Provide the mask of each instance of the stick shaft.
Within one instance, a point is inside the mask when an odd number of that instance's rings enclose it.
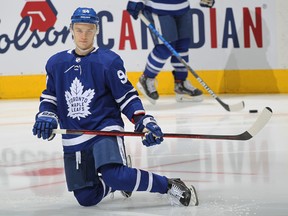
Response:
[[[54,128],[53,133],[58,134],[65,134],[82,135],[84,134],[89,135],[93,135],[112,136],[123,136],[138,137],[142,137],[146,134],[144,133],[135,132],[119,131],[107,131],[87,130],[67,129],[55,129]],[[163,137],[168,138],[183,138],[202,139],[226,139],[230,140],[237,139],[237,135],[218,135],[198,134],[191,134],[171,133],[164,133]]]
[[[242,133],[234,135],[216,134],[215,135],[211,134],[191,134],[169,133],[164,133],[164,138],[181,138],[202,139],[226,140],[242,140],[242,141],[251,139],[253,137],[265,126],[270,119],[272,115],[272,111],[270,107],[266,107],[261,113],[252,126],[247,130]],[[142,137],[146,134],[142,133],[134,132],[108,131],[87,130],[73,129],[54,129],[53,132],[55,134],[65,134],[84,135],[82,134],[91,135],[114,136],[133,136]]]

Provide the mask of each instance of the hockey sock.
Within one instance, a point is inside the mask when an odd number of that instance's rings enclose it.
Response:
[[[150,53],[148,57],[146,67],[144,72],[145,76],[150,77],[148,78],[153,78],[158,75],[158,74],[164,65],[166,61],[171,55],[171,53],[165,45],[161,44],[157,45],[156,45]]]
[[[182,80],[182,81],[186,80],[187,76],[188,76],[188,72],[185,66],[174,56],[172,56],[171,59],[171,63],[174,68],[174,73],[173,73],[175,80]],[[179,54],[183,60],[184,59],[188,64],[189,58],[188,50],[189,44],[190,39],[183,39],[175,42],[173,42],[175,49]]]
[[[168,179],[164,176],[157,175],[157,174],[142,170],[125,166],[121,164],[110,164],[101,166],[100,171],[102,174],[103,181],[114,190],[131,191],[138,191],[157,192],[163,194],[167,192],[168,183]]]

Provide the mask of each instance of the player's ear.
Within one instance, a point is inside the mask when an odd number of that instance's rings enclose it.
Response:
[[[74,35],[73,28],[73,24],[71,23],[69,28],[70,30],[71,36],[72,34],[72,38],[74,41]]]
[[[96,27],[96,35],[98,35],[100,30],[99,24],[97,22]]]

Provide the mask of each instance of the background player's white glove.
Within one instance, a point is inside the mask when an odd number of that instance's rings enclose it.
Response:
[[[215,2],[215,0],[200,0],[200,6],[203,7],[209,7],[209,8],[213,7],[213,6]]]
[[[136,20],[137,20],[138,16],[140,11],[144,9],[145,6],[143,2],[137,2],[129,1],[127,5],[127,8],[126,9],[132,17]]]
[[[45,111],[36,115],[36,121],[33,127],[33,135],[38,136],[36,137],[41,138],[42,137],[45,141],[45,139],[52,140],[55,136],[55,134],[52,134],[53,129],[57,129],[58,123],[58,118],[56,114],[52,112],[46,111]]]
[[[158,126],[156,121],[153,116],[149,115],[144,115],[135,125],[135,132],[145,132],[145,129],[149,131],[147,132],[142,140],[142,143],[147,147],[159,144],[163,141],[163,134],[160,127]]]

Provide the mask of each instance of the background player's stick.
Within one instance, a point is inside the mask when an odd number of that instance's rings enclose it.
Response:
[[[263,110],[254,123],[250,128],[242,133],[235,135],[220,135],[198,134],[182,134],[168,133],[164,133],[164,137],[167,138],[184,138],[201,139],[205,139],[228,140],[238,140],[243,141],[248,140],[252,138],[264,127],[271,117],[272,116],[272,112],[271,108],[267,107],[263,109]],[[138,136],[143,137],[146,133],[130,132],[108,131],[83,130],[73,129],[54,129],[53,132],[55,134],[66,134],[81,135],[85,134],[90,135],[115,136]]]
[[[189,72],[190,71],[197,80],[211,96],[219,102],[225,110],[230,111],[238,111],[243,109],[245,105],[243,101],[239,103],[231,105],[229,105],[223,102],[209,87],[199,76],[188,64],[172,46],[164,39],[162,35],[158,32],[147,18],[140,12],[139,15],[140,18],[149,29],[161,40],[172,53],[186,68]]]

